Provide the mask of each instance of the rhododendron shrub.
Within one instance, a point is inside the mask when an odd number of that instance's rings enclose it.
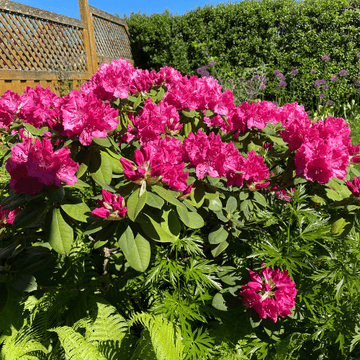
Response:
[[[310,120],[303,106],[295,103],[280,107],[265,101],[235,105],[232,92],[221,87],[213,77],[182,76],[176,69],[164,67],[159,72],[137,69],[123,58],[105,64],[79,89],[59,97],[48,89],[27,88],[22,96],[9,90],[0,99],[0,122],[5,176],[1,178],[0,281],[0,311],[27,316],[44,298],[65,302],[55,308],[62,309],[58,326],[66,325],[86,342],[91,330],[77,332],[80,327],[93,325],[93,316],[104,316],[104,307],[113,306],[106,316],[113,316],[120,309],[125,320],[138,311],[173,323],[176,329],[183,359],[230,358],[238,348],[249,358],[255,353],[261,358],[282,358],[282,350],[299,357],[301,347],[308,349],[329,348],[339,358],[356,345],[349,334],[355,334],[354,318],[358,317],[359,290],[358,256],[359,173],[356,166],[360,158],[360,146],[351,142],[349,124],[341,118],[329,117],[315,122]],[[143,351],[141,347],[150,337],[134,329],[134,344],[114,349],[117,358],[123,358],[125,349],[132,349],[134,359]],[[64,345],[57,339],[39,335],[37,348],[55,352]],[[107,357],[109,351],[91,340],[90,347]],[[338,342],[340,327],[333,325],[347,323],[346,333]],[[323,346],[314,342],[318,334],[327,332]],[[14,311],[9,307],[18,304]]]

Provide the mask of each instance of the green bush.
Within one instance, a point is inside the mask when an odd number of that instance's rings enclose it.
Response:
[[[194,75],[199,67],[206,65],[210,59],[217,61],[219,66],[229,66],[231,70],[257,67],[263,64],[269,64],[269,77],[276,70],[280,70],[286,77],[288,86],[282,95],[282,103],[291,102],[293,94],[287,95],[287,88],[296,88],[296,100],[309,110],[318,102],[320,92],[314,86],[315,79],[325,79],[329,82],[332,75],[338,75],[340,70],[346,69],[349,75],[339,84],[330,88],[325,94],[327,100],[342,102],[349,93],[351,98],[357,98],[356,88],[353,84],[353,79],[358,78],[360,58],[355,57],[360,51],[358,44],[360,40],[359,0],[352,1],[344,0],[310,0],[299,2],[293,0],[261,1],[250,1],[246,0],[239,3],[221,4],[215,7],[211,6],[200,7],[181,16],[174,16],[167,11],[162,14],[145,15],[132,13],[126,20],[129,26],[133,54],[136,65],[140,68],[157,70],[165,66],[171,66],[179,70],[182,74]],[[277,89],[279,83],[273,75],[269,80],[264,95],[267,100],[274,101],[279,95]],[[298,77],[291,79],[289,75],[294,68],[298,70]],[[329,55],[331,60],[327,62],[321,60],[324,55]],[[313,75],[311,69],[317,71]]]

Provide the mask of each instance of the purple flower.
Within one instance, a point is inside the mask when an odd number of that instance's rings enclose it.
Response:
[[[336,76],[332,76],[331,79],[332,82],[334,82],[338,81],[338,77]]]
[[[321,93],[319,96],[322,98],[325,98],[325,94]]]
[[[346,97],[350,97],[350,94],[347,94]]]
[[[228,82],[233,82],[235,80],[231,79],[228,79]]]
[[[360,92],[360,88],[355,90],[358,92]]]
[[[291,71],[292,76],[293,75],[297,75],[298,74],[298,70],[296,69],[295,69]]]
[[[280,104],[276,101],[272,102],[274,105],[278,106]]]
[[[329,61],[330,60],[330,56],[328,55],[324,55],[322,58],[323,61]]]
[[[255,75],[252,80],[257,80],[259,77],[259,75]]]
[[[281,73],[281,71],[279,70],[275,70],[274,73],[274,75],[278,77],[278,75],[282,74]]]
[[[321,86],[322,85],[326,84],[326,80],[324,79],[320,79],[322,80],[316,80],[314,84],[315,89],[316,88]]]
[[[266,88],[265,84],[261,84],[260,87],[261,90],[264,90]]]
[[[327,90],[328,89],[328,85],[324,85],[322,88],[325,90]]]
[[[360,58],[360,53],[359,53],[355,56],[358,58]]]
[[[215,65],[217,63],[215,61],[211,60],[208,64],[209,67],[211,67]]]
[[[239,78],[238,79],[239,82],[243,82],[243,80],[241,77]]]
[[[334,101],[330,100],[325,104],[330,106],[334,105]]]
[[[309,72],[314,73],[315,73],[315,69],[313,69]]]
[[[308,111],[306,112],[308,116],[312,114],[312,111]]]
[[[203,76],[207,77],[210,76],[209,72],[207,70],[208,67],[205,65],[197,69],[197,73],[202,76],[205,77]]]
[[[344,76],[348,74],[349,73],[345,70],[341,70],[339,73],[340,76]]]
[[[358,76],[360,76],[360,72],[359,71]]]
[[[355,79],[354,80],[355,86],[360,86],[360,81]]]
[[[278,89],[282,88],[287,86],[287,83],[284,81],[280,81],[279,86],[278,84]]]
[[[267,81],[265,77],[263,80],[263,84],[266,85],[267,83]],[[359,76],[360,76],[360,75],[359,74]]]
[[[253,83],[250,79],[249,81],[248,79],[247,84],[252,85],[253,85]]]

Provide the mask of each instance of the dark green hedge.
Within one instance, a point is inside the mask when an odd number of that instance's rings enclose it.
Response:
[[[314,80],[326,78],[328,85],[331,75],[337,75],[342,68],[348,70],[347,81],[343,76],[341,85],[332,86],[326,93],[327,98],[336,101],[348,94],[355,95],[357,90],[353,84],[353,78],[360,79],[357,75],[360,70],[360,58],[355,57],[360,51],[360,0],[307,0],[299,2],[293,0],[257,1],[245,0],[238,3],[221,4],[215,7],[211,6],[200,7],[181,16],[173,16],[168,10],[161,14],[146,15],[133,13],[126,20],[130,30],[134,62],[139,68],[159,70],[162,66],[172,66],[184,74],[196,74],[197,68],[206,64],[210,57],[215,57],[219,64],[229,64],[234,68],[240,64],[240,68],[254,67],[263,63],[270,64],[268,83],[264,94],[269,100],[274,99],[279,81],[272,72],[278,69],[286,76],[289,90],[292,76],[287,76],[294,68],[299,71],[295,81],[299,102],[309,107],[319,95],[319,89],[314,89]],[[320,59],[325,55],[330,55],[331,61],[325,62]],[[311,69],[317,70],[314,75],[310,73]]]

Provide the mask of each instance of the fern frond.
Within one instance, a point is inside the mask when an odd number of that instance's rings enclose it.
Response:
[[[5,360],[17,360],[20,358],[26,358],[29,353],[37,351],[40,351],[46,354],[49,351],[40,342],[34,339],[33,331],[31,331],[30,326],[26,325],[18,333],[13,327],[11,336],[7,337],[4,342],[3,346],[1,350],[1,354]]]
[[[130,325],[137,323],[142,324],[146,329],[150,337],[154,352],[155,352],[157,360],[181,360],[185,357],[183,351],[184,347],[181,338],[181,334],[179,329],[175,325],[168,322],[165,318],[160,315],[153,315],[146,313],[140,313],[133,316],[130,321]],[[143,332],[138,346],[147,348],[148,344],[147,343],[148,335]],[[138,352],[136,348],[135,353]]]
[[[64,348],[66,357],[67,360],[85,360],[83,359],[92,360],[107,360],[99,351],[96,346],[85,340],[83,336],[71,328],[67,326],[62,326],[54,329],[48,330],[57,333],[62,346]]]

